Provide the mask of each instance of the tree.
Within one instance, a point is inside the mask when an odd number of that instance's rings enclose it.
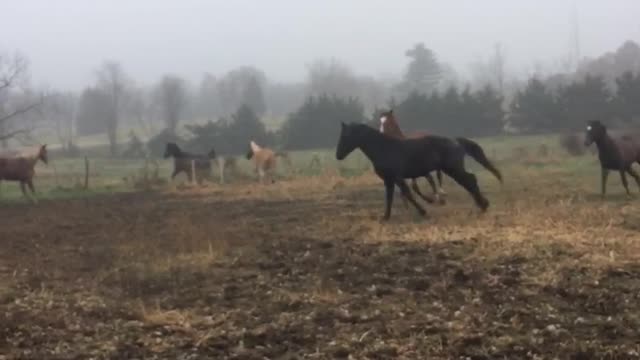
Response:
[[[562,117],[561,110],[553,94],[547,88],[543,82],[536,78],[532,78],[528,82],[525,88],[517,92],[511,104],[510,109],[512,114],[510,117],[510,125],[511,125],[523,131],[532,131],[536,132],[553,130],[558,128]]]
[[[211,121],[221,114],[221,110],[220,98],[218,91],[218,79],[211,74],[207,73],[202,78],[196,97],[196,115],[201,118]]]
[[[250,102],[245,98],[250,82],[256,80],[262,89],[266,81],[266,77],[262,71],[252,67],[244,66],[235,69],[229,72],[216,83],[218,100],[220,107],[220,114],[225,115],[233,113],[241,106]]]
[[[435,53],[430,49],[426,48],[423,43],[418,43],[413,48],[406,51],[405,55],[411,59],[406,73],[404,79],[404,85],[408,91],[416,91],[428,94],[437,89],[442,76],[440,65],[438,64]]]
[[[101,134],[106,132],[110,114],[111,102],[109,95],[102,89],[95,87],[89,87],[84,90],[80,97],[78,105],[78,111],[76,121],[76,128],[77,134],[82,136],[89,135]]]
[[[247,106],[259,117],[263,116],[266,110],[266,106],[264,96],[262,89],[262,86],[256,77],[251,77],[248,81],[244,89],[243,95],[244,103]]]
[[[260,145],[269,145],[271,139],[264,124],[259,119],[254,111],[248,105],[241,105],[238,109],[231,117],[231,121],[225,130],[224,135],[229,143],[229,152],[234,154],[243,153],[247,149],[250,140],[256,141]]]
[[[309,97],[299,109],[288,117],[281,130],[282,140],[285,148],[294,149],[311,149],[334,147],[339,135],[340,122],[366,122],[363,106],[357,99],[353,98],[344,99],[333,96],[323,95],[318,97]]]
[[[624,121],[633,121],[640,118],[640,74],[635,74],[629,71],[616,79],[616,95],[615,102],[618,114]]]
[[[187,99],[185,81],[182,79],[174,75],[165,75],[158,86],[157,90],[159,101],[162,111],[162,115],[167,129],[171,132],[175,133],[178,123],[186,105]]]
[[[44,104],[43,111],[46,118],[53,123],[55,132],[64,152],[70,153],[75,148],[73,139],[75,134],[75,125],[78,108],[78,98],[74,93],[68,92],[55,92],[48,95]]]
[[[125,105],[125,99],[129,87],[130,81],[128,77],[119,63],[111,61],[107,61],[97,70],[98,85],[104,93],[108,96],[109,102],[108,116],[105,117],[106,122],[106,128],[109,141],[111,155],[115,156],[117,152],[117,132],[121,114]]]
[[[603,77],[589,75],[582,81],[573,83],[561,90],[558,95],[563,117],[563,121],[558,123],[560,130],[577,130],[583,128],[586,121],[593,119],[608,120],[613,115],[612,106],[612,97]]]
[[[17,136],[29,134],[34,125],[28,122],[26,116],[36,110],[42,105],[43,97],[31,92],[28,86],[29,65],[27,60],[24,56],[17,54],[12,56],[0,54],[0,141],[5,149],[8,145],[8,140]],[[21,120],[19,124],[16,121]]]

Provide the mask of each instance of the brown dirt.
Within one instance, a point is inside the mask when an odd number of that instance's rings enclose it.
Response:
[[[448,183],[449,203],[443,207],[429,207],[431,219],[419,220],[398,201],[389,224],[381,224],[383,189],[376,179],[368,176],[355,179],[322,178],[294,181],[253,188],[247,185],[136,194],[0,207],[0,359],[77,359],[100,358],[190,359],[211,358],[252,359],[341,358],[368,359],[546,359],[639,358],[640,320],[640,254],[637,200],[597,200],[581,190],[559,191],[564,185],[528,187],[517,181],[503,190],[488,184],[487,196],[496,204],[486,215],[478,216],[469,198]]]

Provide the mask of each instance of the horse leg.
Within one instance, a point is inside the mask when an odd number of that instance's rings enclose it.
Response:
[[[265,184],[264,183],[265,172],[264,169],[260,168],[258,169],[259,179],[259,180],[261,184]]]
[[[421,192],[417,183],[416,179],[413,179],[412,182],[411,187],[414,192],[421,198],[427,202],[430,203],[434,203],[434,199],[431,197],[429,197]],[[435,183],[432,183],[433,179],[433,178],[426,176],[427,180],[432,184],[432,188],[435,194]]]
[[[436,172],[438,181],[439,193],[439,201],[441,205],[444,205],[446,203],[445,196],[446,198],[446,193],[442,185],[443,180],[442,176],[442,172],[441,170],[437,170]]]
[[[32,200],[36,203],[38,202],[36,197],[35,196],[35,189],[31,178],[27,182],[27,184],[30,190],[31,190],[31,194]]]
[[[413,179],[412,182],[412,189],[424,200],[429,203],[433,203],[435,202],[433,198],[434,197],[427,197],[421,193],[415,179]],[[432,190],[432,192],[436,199],[438,199],[438,194],[435,182],[431,174],[427,174],[425,177],[427,180]]]
[[[24,181],[20,181],[20,187],[23,194],[26,199],[30,201],[34,201],[33,200],[28,194],[26,190],[26,183]]]
[[[384,215],[382,219],[383,221],[387,221],[390,217],[391,211],[391,206],[392,206],[395,187],[394,183],[392,179],[384,179],[384,183],[386,192],[385,205],[385,211]]]
[[[628,197],[630,197],[630,192],[628,186],[627,177],[626,179],[626,174],[625,170],[621,170],[619,171],[623,186],[624,186],[627,196]]]
[[[606,185],[608,177],[609,171],[608,169],[602,168],[601,169],[601,198],[604,199],[606,192]]]
[[[626,171],[634,178],[640,190],[640,175],[630,166]]]
[[[404,197],[416,208],[418,212],[421,216],[425,216],[426,212],[415,199],[412,194],[409,188],[404,179],[400,179],[396,181],[396,184],[400,189]]]
[[[476,176],[468,172],[463,168],[451,168],[449,169],[443,169],[444,172],[460,185],[468,191],[474,200],[476,204],[482,211],[486,211],[489,206],[489,202],[482,194],[478,186],[477,180]]]

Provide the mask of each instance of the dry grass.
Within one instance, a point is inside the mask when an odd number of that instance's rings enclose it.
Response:
[[[481,186],[493,205],[487,213],[479,214],[466,194],[447,179],[448,205],[428,207],[429,218],[424,220],[396,200],[390,223],[380,223],[384,193],[379,180],[370,173],[345,179],[336,172],[270,184],[214,184],[92,199],[42,202],[38,207],[15,205],[0,208],[4,226],[0,231],[0,306],[7,308],[0,317],[0,352],[19,357],[97,357],[180,358],[189,355],[214,358],[277,358],[288,354],[328,359],[350,355],[355,358],[554,358],[622,356],[633,358],[639,329],[640,254],[639,199],[626,200],[618,183],[611,181],[609,198],[602,202],[597,194],[597,169],[578,169],[567,159],[548,152],[540,164],[501,164],[507,180],[502,187],[483,170],[478,170]]]

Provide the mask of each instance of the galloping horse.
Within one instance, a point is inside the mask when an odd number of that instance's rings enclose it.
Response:
[[[171,177],[172,181],[178,173],[184,172],[190,181],[192,181],[192,161],[194,162],[195,172],[198,174],[210,174],[211,168],[211,164],[210,160],[216,158],[216,154],[213,148],[207,155],[193,154],[182,151],[177,144],[170,142],[166,146],[164,157],[165,158],[174,157],[174,169]],[[202,182],[202,176],[196,176],[196,180],[200,183]]]
[[[380,119],[380,132],[399,139],[412,139],[423,138],[432,134],[422,131],[415,132],[405,135],[400,128],[396,120],[392,110],[382,113]],[[436,187],[436,183],[430,173],[425,176],[431,187],[433,194],[438,202],[443,205],[446,202],[444,197],[446,194],[442,186],[442,174],[440,170],[436,170],[438,182],[438,187]],[[412,179],[412,188],[421,198],[430,203],[434,202],[433,198],[427,197],[422,194],[417,184],[416,179]]]
[[[486,156],[481,146],[472,140],[462,137],[457,137],[451,140],[458,145],[465,154],[470,156],[489,171],[502,183],[502,174],[492,163]],[[416,132],[407,137],[403,133],[397,123],[392,110],[383,113],[380,119],[380,132],[387,134],[399,139],[415,139],[436,136],[423,132]],[[442,185],[442,179],[440,169],[436,169],[440,187],[439,192],[436,196],[443,204],[443,200],[440,196],[445,195]],[[428,198],[421,194],[414,178],[412,187],[415,192],[426,201],[431,202]],[[434,182],[430,175],[426,176],[435,194],[436,192]]]
[[[48,163],[48,156],[46,144],[41,146],[40,147],[38,153],[32,156],[4,157],[0,157],[0,180],[15,181],[20,182],[21,189],[24,196],[32,201],[32,202],[37,203],[37,199],[35,197],[35,189],[33,183],[33,177],[35,174],[34,168],[39,159],[46,164]],[[24,185],[27,185],[31,192],[32,196],[28,195]]]
[[[364,124],[346,124],[342,123],[341,132],[336,151],[336,160],[342,160],[357,148],[361,150],[373,164],[375,172],[384,182],[386,193],[386,206],[383,220],[389,220],[395,185],[399,187],[403,195],[411,202],[421,215],[426,215],[425,209],[420,206],[414,198],[404,179],[413,179],[425,176],[431,172],[439,169],[453,179],[470,193],[478,207],[484,212],[488,207],[490,202],[481,194],[475,175],[465,171],[464,164],[465,150],[453,139],[437,136],[431,136],[414,139],[408,139],[402,140],[387,136]]]
[[[626,175],[628,173],[633,177],[640,188],[640,177],[636,171],[632,168],[634,162],[640,163],[640,138],[628,135],[614,138],[608,134],[606,126],[599,121],[595,120],[589,122],[586,129],[585,146],[588,146],[595,142],[598,151],[598,155],[601,166],[601,197],[604,198],[606,191],[606,184],[610,170],[618,170],[628,197],[630,195]]]
[[[245,157],[249,160],[253,160],[255,165],[255,170],[258,174],[260,183],[264,183],[265,176],[269,176],[271,183],[275,182],[273,175],[277,165],[276,158],[281,156],[288,164],[290,161],[286,152],[275,152],[268,148],[264,148],[258,145],[255,141],[251,140],[249,144],[249,150]]]

